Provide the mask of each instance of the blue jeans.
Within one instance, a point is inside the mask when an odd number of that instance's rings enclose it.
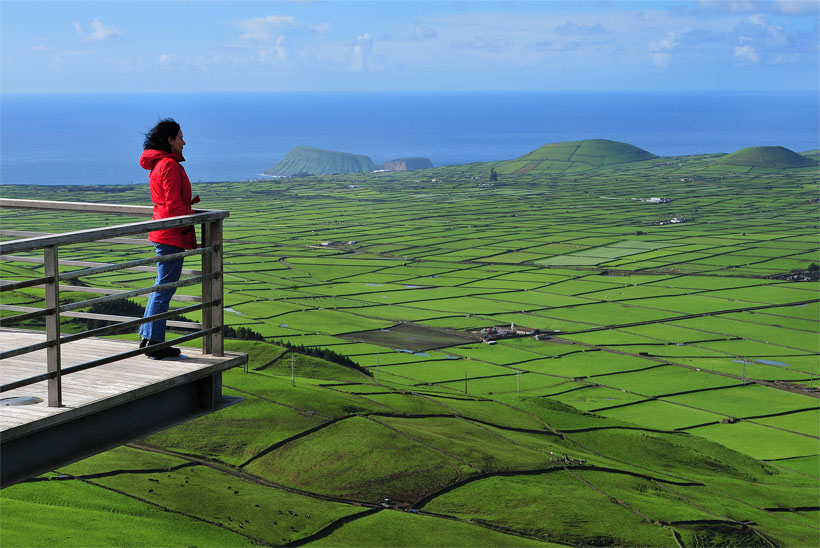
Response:
[[[172,298],[177,288],[171,288],[154,292],[150,294],[144,317],[167,312]],[[157,263],[157,276],[155,285],[175,282],[179,280],[183,266],[184,258]],[[156,321],[142,324],[140,328],[139,333],[142,338],[160,342],[165,342],[166,319]],[[157,256],[163,256],[183,252],[182,248],[166,244],[154,243]]]

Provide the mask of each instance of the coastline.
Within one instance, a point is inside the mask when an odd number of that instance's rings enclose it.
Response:
[[[182,124],[189,139],[185,166],[191,181],[257,180],[261,172],[277,163],[294,146],[302,145],[369,156],[376,164],[397,157],[419,156],[429,158],[436,167],[516,158],[549,143],[598,138],[628,143],[661,156],[730,153],[748,146],[780,145],[799,153],[820,148],[820,105],[815,92],[546,92],[259,93],[138,94],[0,94],[0,132],[4,136],[0,164],[1,184],[131,184],[146,181],[148,176],[136,163],[145,129],[157,118],[173,116]],[[100,134],[105,136],[105,154],[86,144],[99,141]]]

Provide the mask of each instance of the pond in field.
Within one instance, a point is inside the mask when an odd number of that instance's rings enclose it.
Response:
[[[732,360],[733,362],[740,363],[754,362],[769,365],[784,367],[790,367],[790,364],[782,362],[775,361],[763,359],[756,359],[752,360]]]
[[[380,329],[348,333],[339,336],[345,338],[362,341],[389,348],[393,348],[402,353],[421,353],[428,350],[477,342],[476,338],[459,333],[438,329],[433,329],[415,324],[403,323],[386,330]]]

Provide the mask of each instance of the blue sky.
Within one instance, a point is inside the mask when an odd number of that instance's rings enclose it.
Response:
[[[0,13],[0,92],[135,92],[481,90],[817,90],[820,82],[820,3],[815,0],[700,0],[678,1],[558,0],[524,1],[215,1],[79,1],[1,0]]]

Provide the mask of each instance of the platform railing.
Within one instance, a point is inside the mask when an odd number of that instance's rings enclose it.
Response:
[[[0,393],[48,380],[48,406],[62,406],[61,380],[63,376],[202,337],[202,353],[220,357],[224,356],[223,327],[223,253],[222,222],[230,212],[217,210],[195,210],[194,214],[158,220],[153,220],[54,234],[23,234],[30,237],[0,242],[0,261],[43,264],[43,276],[20,281],[0,280],[0,293],[25,288],[39,287],[45,290],[44,308],[37,308],[0,304],[0,310],[23,313],[0,318],[0,327],[8,327],[23,321],[45,317],[46,341],[1,352],[0,360],[44,349],[47,353],[46,372],[0,386]],[[61,345],[90,337],[104,335],[145,323],[169,318],[198,310],[202,310],[202,322],[167,321],[169,326],[192,329],[196,331],[156,345],[113,355],[65,368],[61,367]],[[157,230],[195,226],[201,226],[201,247],[175,254],[116,263],[93,263],[85,261],[60,261],[59,250],[63,246],[93,242],[140,244],[149,252],[148,241],[121,237]],[[130,290],[89,287],[85,285],[64,285],[92,275],[123,270],[156,270],[146,265],[201,254],[202,270],[183,270],[183,275],[192,275],[176,282]],[[126,299],[173,287],[182,287],[201,284],[201,297],[175,295],[174,300],[199,302],[160,314],[139,318],[82,312],[77,310],[100,303]],[[90,203],[5,199],[0,197],[0,208],[20,208],[151,216],[153,207]],[[112,325],[61,336],[60,321],[62,317],[90,318],[118,322]],[[95,293],[103,296],[72,303],[60,303],[60,290]],[[82,266],[80,270],[60,271],[60,266]],[[5,236],[15,234],[4,227],[0,233]],[[42,258],[30,254],[42,250]],[[4,331],[0,336],[9,336],[10,331]],[[14,253],[29,253],[19,257]]]

